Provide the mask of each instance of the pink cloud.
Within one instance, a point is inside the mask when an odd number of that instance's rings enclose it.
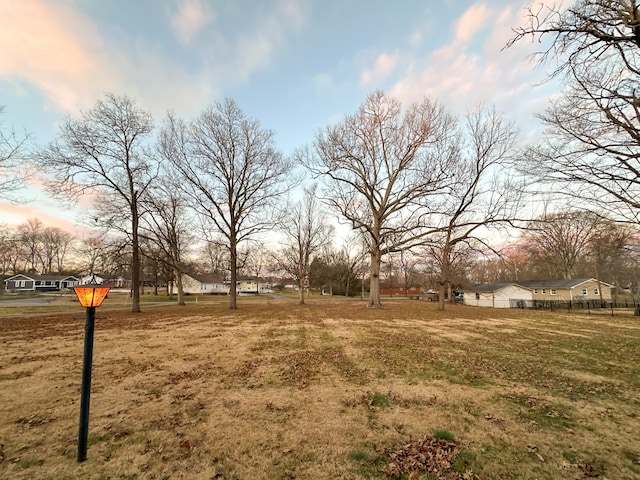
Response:
[[[87,227],[77,224],[62,207],[57,205],[53,201],[40,202],[36,202],[29,204],[14,204],[4,201],[0,201],[0,224],[6,224],[11,228],[23,223],[30,218],[36,218],[43,222],[44,226],[57,227],[76,236],[87,235],[89,231]]]
[[[396,54],[381,53],[377,58],[372,69],[366,69],[361,73],[360,80],[360,84],[367,84],[376,82],[389,76],[394,70],[400,57]]]
[[[38,0],[22,0],[18,2],[8,1],[2,2],[2,18],[0,26],[0,74],[19,81],[26,81],[40,88],[52,102],[67,110],[74,110],[78,108],[78,90],[83,91],[87,89],[86,85],[107,85],[109,77],[100,66],[103,59],[99,52],[101,45],[98,33],[93,24],[62,2],[51,3]]]
[[[193,39],[195,39],[202,30],[215,20],[215,15],[208,5],[199,0],[182,0],[179,5],[178,11],[171,17],[171,24],[179,41],[185,45],[191,44]]]
[[[522,24],[525,10],[510,8],[495,11],[485,5],[475,4],[463,13],[455,23],[454,33],[450,41],[441,47],[420,57],[415,56],[405,66],[404,74],[389,90],[390,94],[406,102],[416,101],[427,95],[444,103],[449,108],[462,113],[467,112],[478,104],[494,104],[512,118],[520,115],[520,120],[527,121],[533,120],[533,115],[546,100],[553,86],[536,87],[545,76],[544,71],[536,68],[529,55],[539,46],[525,41],[505,50],[504,47],[513,34],[512,27]]]
[[[457,42],[468,43],[479,30],[486,26],[486,22],[490,12],[487,6],[483,4],[475,4],[468,8],[456,23],[456,28],[455,41]]]

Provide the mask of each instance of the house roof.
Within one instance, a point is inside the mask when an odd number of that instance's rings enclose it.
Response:
[[[479,292],[494,292],[502,289],[508,286],[516,286],[530,290],[536,288],[541,288],[572,289],[590,281],[597,281],[593,278],[581,278],[577,279],[542,280],[530,280],[511,282],[497,282],[475,285],[469,288],[470,291]],[[603,285],[611,287],[613,286],[605,282],[599,282]]]
[[[514,286],[526,289],[530,289],[530,287],[525,286],[517,282],[494,282],[490,283],[475,285],[470,287],[469,290],[476,292],[494,292],[500,290],[509,286]]]
[[[203,284],[221,284],[225,283],[222,277],[218,275],[212,274],[206,275],[192,274],[188,273],[190,274],[185,274],[199,282]]]
[[[73,279],[77,281],[80,280],[76,277],[71,275],[62,276],[50,275],[41,275],[21,274],[17,274],[10,277],[5,278],[5,280],[10,280],[15,278],[22,277],[33,280],[42,281],[60,281],[68,279]]]
[[[516,282],[519,284],[528,288],[553,288],[570,289],[575,288],[589,281],[598,281],[593,278],[578,278],[576,279],[543,280],[529,280]],[[612,285],[601,281],[602,284],[611,287]]]

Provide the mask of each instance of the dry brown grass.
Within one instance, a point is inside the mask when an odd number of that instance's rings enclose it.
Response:
[[[0,464],[0,478],[33,479],[293,479],[386,479],[389,450],[446,428],[458,442],[457,470],[471,470],[480,479],[575,479],[581,478],[640,479],[640,321],[636,318],[606,318],[455,306],[439,313],[430,302],[389,301],[382,310],[368,310],[358,301],[311,300],[307,306],[241,297],[239,311],[229,311],[226,302],[148,309],[138,316],[119,310],[99,309],[95,339],[88,461],[80,465],[75,461],[84,327],[82,314],[0,318]],[[437,478],[420,473],[413,478]]]

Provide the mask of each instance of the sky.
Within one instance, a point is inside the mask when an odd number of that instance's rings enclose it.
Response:
[[[462,116],[480,104],[495,107],[520,128],[522,142],[531,142],[542,129],[534,114],[541,112],[554,92],[553,84],[544,81],[548,72],[530,57],[541,46],[527,39],[505,50],[513,28],[524,23],[527,7],[540,8],[542,0],[394,0],[91,0],[0,0],[0,104],[5,107],[1,128],[29,132],[35,145],[53,141],[63,120],[89,109],[108,92],[133,97],[139,106],[151,113],[157,126],[169,110],[189,120],[213,103],[231,97],[247,115],[275,132],[276,145],[286,154],[311,143],[318,130],[355,112],[369,93],[379,89],[407,104],[427,96],[444,104],[451,111]],[[16,225],[32,217],[80,236],[87,234],[81,221],[88,202],[71,209],[53,201],[34,177],[21,197],[30,201],[21,205],[0,201],[0,223]]]

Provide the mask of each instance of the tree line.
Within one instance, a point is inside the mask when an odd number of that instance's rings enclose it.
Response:
[[[526,38],[542,39],[548,49],[540,52],[540,63],[554,63],[552,76],[565,80],[565,88],[538,117],[548,128],[541,142],[524,148],[517,144],[518,130],[493,108],[478,107],[461,119],[428,97],[407,106],[379,91],[371,93],[356,112],[319,130],[313,142],[286,156],[275,147],[273,132],[247,116],[231,98],[212,104],[189,122],[169,112],[156,130],[152,117],[129,97],[108,94],[91,109],[66,119],[53,142],[30,151],[28,156],[47,173],[49,193],[71,201],[91,191],[97,196],[95,221],[110,232],[120,232],[130,252],[134,311],[138,311],[142,242],[154,244],[177,280],[183,270],[185,246],[197,230],[200,239],[226,250],[231,289],[230,308],[236,308],[235,281],[241,266],[240,251],[270,231],[280,230],[288,241],[276,255],[282,268],[296,278],[302,303],[313,260],[330,235],[321,216],[324,206],[350,225],[368,259],[368,307],[380,307],[380,282],[384,262],[399,256],[403,261],[418,255],[434,277],[441,301],[469,259],[499,253],[491,239],[511,228],[522,228],[543,247],[526,250],[531,262],[567,277],[577,272],[578,258],[568,251],[553,253],[544,245],[545,233],[557,224],[550,215],[531,219],[523,213],[534,197],[554,195],[557,214],[580,230],[574,210],[585,218],[628,225],[633,239],[638,223],[638,177],[639,101],[637,94],[640,13],[635,0],[577,0],[568,7],[542,6],[529,12],[530,25],[516,29],[511,44]],[[5,193],[16,185],[15,161],[25,140],[12,133],[3,135],[0,161],[11,173],[2,184]],[[604,258],[611,244],[598,253],[590,230],[571,232],[589,247],[598,276],[605,273]],[[308,187],[300,200],[286,197],[309,174],[321,180],[318,188]]]

